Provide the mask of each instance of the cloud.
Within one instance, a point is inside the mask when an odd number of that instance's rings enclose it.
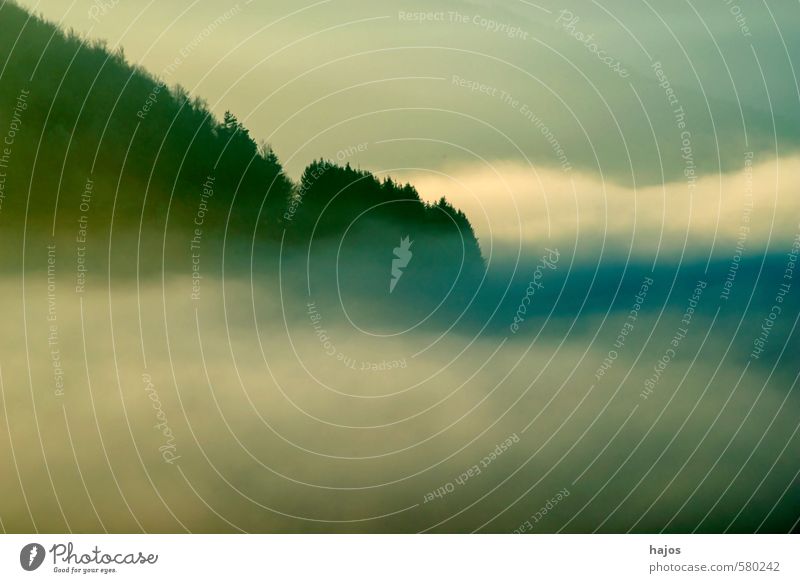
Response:
[[[415,185],[425,199],[432,200],[444,195],[471,217],[485,251],[490,244],[514,248],[519,244],[544,244],[586,252],[604,246],[606,251],[635,257],[680,256],[684,251],[689,256],[725,256],[733,254],[739,241],[743,239],[746,252],[782,251],[799,230],[800,202],[796,194],[796,185],[800,180],[800,157],[765,159],[756,156],[752,161],[743,156],[740,170],[731,173],[700,176],[693,185],[687,180],[633,189],[592,175],[549,168],[530,167],[517,162],[497,162],[485,165],[459,165],[443,171],[406,172],[401,177]]]
[[[680,137],[673,109],[651,66],[658,60],[686,115],[699,171],[735,171],[744,149],[785,155],[798,150],[798,89],[792,59],[800,50],[789,28],[796,20],[797,6],[742,9],[751,37],[744,37],[736,17],[724,3],[666,6],[615,1],[571,7],[577,21],[571,30],[558,21],[560,7],[545,2],[543,11],[524,3],[502,6],[488,2],[422,2],[354,1],[344,7],[334,3],[307,3],[307,11],[289,0],[248,4],[193,49],[168,81],[180,84],[207,100],[218,117],[230,108],[258,138],[270,140],[292,176],[298,177],[308,162],[321,156],[335,158],[337,153],[362,143],[369,145],[348,161],[374,169],[407,166],[444,168],[454,162],[468,163],[471,150],[488,159],[523,159],[517,147],[538,164],[557,166],[551,146],[508,102],[452,84],[453,75],[503,91],[535,112],[554,133],[576,170],[598,172],[630,186],[633,172],[639,185],[660,183],[662,168],[669,181],[681,176]],[[121,44],[132,61],[161,74],[197,35],[236,4],[181,1],[156,4],[144,10],[134,3],[120,3],[97,23],[87,16],[95,0],[54,0],[43,7],[45,15],[94,37]],[[421,138],[440,141],[438,147],[420,148],[405,141],[398,149],[384,146],[382,140]],[[620,62],[632,74],[623,80],[598,59],[595,49]],[[437,11],[445,15],[439,20],[407,21],[399,12]],[[483,22],[519,28],[523,35],[510,37]]]

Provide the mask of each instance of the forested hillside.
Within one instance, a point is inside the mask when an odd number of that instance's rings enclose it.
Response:
[[[364,252],[380,249],[380,262],[407,235],[421,251],[415,261],[418,269],[426,268],[424,256],[477,269],[483,264],[479,246],[467,217],[445,201],[424,203],[414,187],[376,178],[371,173],[321,160],[310,164],[297,185],[290,181],[270,145],[258,142],[230,111],[218,121],[200,96],[191,96],[181,86],[168,86],[141,68],[128,63],[122,50],[110,51],[103,42],[88,41],[6,2],[0,12],[0,129],[6,142],[0,169],[3,173],[0,226],[7,236],[27,228],[30,234],[73,237],[82,221],[86,237],[107,241],[111,233],[146,231],[165,234],[170,247],[188,250],[191,237],[200,225],[205,245],[226,240],[290,246],[336,245],[342,239]]]

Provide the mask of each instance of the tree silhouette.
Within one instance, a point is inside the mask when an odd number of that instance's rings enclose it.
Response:
[[[227,236],[227,240],[286,241],[287,245],[336,246],[340,241],[365,270],[374,262],[381,274],[391,262],[391,251],[404,236],[414,239],[415,257],[408,269],[421,271],[418,281],[433,280],[442,263],[479,271],[483,266],[479,244],[467,217],[443,199],[426,204],[413,186],[320,159],[310,163],[296,185],[287,177],[273,148],[267,143],[256,144],[248,130],[230,110],[218,122],[204,100],[179,85],[172,86],[126,61],[123,49],[110,47],[103,41],[88,41],[72,31],[67,32],[7,1],[0,13],[0,61],[5,63],[0,80],[0,128],[8,128],[18,108],[20,91],[29,94],[14,143],[5,192],[31,192],[30,205],[20,197],[7,199],[0,220],[46,230],[54,219],[56,232],[71,232],[80,213],[78,198],[89,178],[94,182],[93,220],[122,232],[145,226],[174,233],[194,232],[200,197],[211,179],[214,193],[202,224],[204,238]],[[380,292],[385,293],[387,287],[381,276]]]

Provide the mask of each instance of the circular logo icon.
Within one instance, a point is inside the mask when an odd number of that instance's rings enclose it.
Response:
[[[23,569],[27,571],[33,571],[40,567],[44,560],[46,555],[44,547],[37,543],[30,543],[23,547],[20,553],[20,563]]]

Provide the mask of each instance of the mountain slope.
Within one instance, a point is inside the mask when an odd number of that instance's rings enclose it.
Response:
[[[33,253],[31,264],[40,267],[41,243],[59,241],[72,261],[80,261],[80,242],[91,244],[85,260],[118,273],[147,270],[184,273],[202,244],[204,276],[221,275],[224,257],[230,257],[227,268],[251,268],[255,254],[259,264],[275,264],[281,249],[300,260],[308,248],[334,258],[340,246],[345,250],[341,267],[358,281],[354,287],[373,294],[390,292],[388,272],[395,270],[393,250],[407,236],[415,259],[403,268],[409,273],[398,293],[412,281],[437,297],[446,294],[457,279],[472,288],[483,268],[480,247],[467,217],[444,200],[426,204],[413,187],[325,161],[312,161],[297,185],[287,177],[276,155],[267,144],[259,145],[231,112],[218,121],[201,98],[190,96],[181,86],[169,87],[146,71],[127,62],[121,49],[112,53],[103,42],[90,42],[6,1],[0,11],[0,132],[10,139],[0,163],[0,232],[12,257]],[[135,251],[122,244],[126,237],[135,242]],[[327,258],[319,268],[327,276]],[[15,268],[12,258],[5,267]]]

